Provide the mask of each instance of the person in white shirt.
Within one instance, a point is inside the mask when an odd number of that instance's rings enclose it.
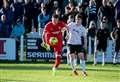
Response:
[[[67,24],[74,22],[74,15],[72,14],[68,16]],[[67,64],[70,65],[70,56],[69,51],[69,47],[67,45]],[[77,64],[77,56],[75,60],[76,62],[76,66]],[[67,38],[65,34],[66,43],[67,42]],[[66,31],[66,34],[68,34],[68,31]],[[65,32],[64,31],[64,33],[65,33]]]
[[[82,23],[82,16],[79,14],[78,13],[75,17],[75,22],[72,22],[67,25],[68,29],[68,35],[67,33],[68,38],[67,43],[69,48],[70,54],[70,62],[73,72],[74,75],[78,75],[77,71],[76,70],[76,64],[75,66],[76,60],[75,62],[76,54],[77,54],[80,60],[80,64],[82,69],[83,76],[87,76],[87,74],[85,69],[86,65],[85,67],[85,62],[84,49],[88,48],[87,47],[87,38],[86,33],[87,35],[86,31],[87,32],[85,28],[86,27],[83,27],[81,23]],[[84,38],[84,44],[83,46],[82,37]]]

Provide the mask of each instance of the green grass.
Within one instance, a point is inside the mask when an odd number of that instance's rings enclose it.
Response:
[[[117,65],[107,64],[103,67],[100,65],[102,64],[100,64],[96,66],[92,66],[92,64],[87,64],[87,70],[88,76],[84,78],[81,74],[81,70],[80,70],[78,65],[77,69],[78,67],[79,76],[71,76],[71,70],[70,66],[69,66],[65,64],[61,64],[59,70],[58,68],[57,74],[56,76],[52,76],[52,70],[51,72],[52,64],[40,64],[38,63],[34,64],[26,63],[22,64],[8,63],[0,63],[0,82],[120,82],[120,65]]]

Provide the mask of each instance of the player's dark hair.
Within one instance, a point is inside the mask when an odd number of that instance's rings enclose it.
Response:
[[[75,18],[82,19],[82,15],[78,13],[75,17]]]
[[[58,18],[59,20],[59,15],[55,14],[53,14],[52,17],[54,18]]]

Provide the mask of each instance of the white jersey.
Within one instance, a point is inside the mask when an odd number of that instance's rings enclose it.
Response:
[[[85,28],[86,27],[81,26],[83,25],[77,26],[76,23],[72,22],[68,24],[68,38],[69,36],[67,43],[68,44],[77,45],[81,45],[82,44],[81,37],[84,36],[82,37],[86,36],[86,32],[87,32]]]

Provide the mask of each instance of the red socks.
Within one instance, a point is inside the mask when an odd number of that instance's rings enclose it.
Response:
[[[61,55],[56,55],[56,57],[54,67],[57,68],[59,66],[61,58]]]

